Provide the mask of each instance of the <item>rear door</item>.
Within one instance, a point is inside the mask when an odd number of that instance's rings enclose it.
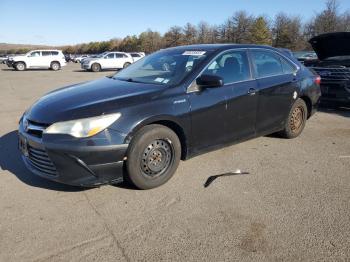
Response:
[[[251,56],[254,70],[257,81],[259,94],[256,127],[257,134],[262,135],[271,133],[282,129],[286,120],[292,104],[298,95],[299,87],[299,83],[296,74],[297,68],[289,61],[274,51],[265,49],[251,49]]]
[[[50,51],[42,51],[42,55],[41,64],[42,67],[50,67],[51,61],[53,60],[52,57],[53,59],[52,52]]]
[[[127,63],[127,56],[125,54],[121,53],[116,53],[116,59],[115,68],[123,68],[123,67],[125,63],[126,61]]]

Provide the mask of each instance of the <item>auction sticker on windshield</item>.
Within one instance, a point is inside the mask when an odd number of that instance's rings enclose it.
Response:
[[[197,56],[201,56],[205,54],[207,52],[203,51],[185,51],[182,55]]]

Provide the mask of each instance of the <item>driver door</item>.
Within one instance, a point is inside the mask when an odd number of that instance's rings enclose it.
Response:
[[[28,55],[29,60],[28,58],[27,68],[28,67],[40,67],[42,63],[42,59],[41,52],[39,51],[34,51],[32,52]]]
[[[190,93],[192,125],[194,148],[213,147],[232,142],[243,140],[255,136],[255,129],[258,91],[257,93],[257,83],[252,77],[247,52],[244,50],[229,50],[216,57],[207,67],[202,74],[219,76],[223,79],[224,85],[216,88],[207,88]],[[193,83],[189,89],[193,88]]]
[[[110,69],[112,68],[115,68],[116,67],[115,63],[116,65],[115,53],[110,53],[104,56],[104,66],[102,67]]]

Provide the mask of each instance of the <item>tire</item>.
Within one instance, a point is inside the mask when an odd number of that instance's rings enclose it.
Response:
[[[167,182],[174,174],[179,164],[181,153],[181,145],[178,137],[174,131],[164,126],[156,124],[143,127],[136,133],[129,146],[126,163],[127,173],[127,180],[140,189],[151,189],[159,186]]]
[[[26,64],[23,62],[17,62],[14,66],[15,70],[20,71],[22,71],[26,70]]]
[[[307,118],[308,112],[306,103],[302,99],[298,98],[293,105],[291,109],[285,124],[285,128],[279,133],[282,137],[287,138],[289,139],[298,137],[302,132],[305,126]]]
[[[128,67],[131,63],[127,62],[123,65],[123,69],[124,68]]]
[[[56,71],[60,69],[60,63],[58,62],[52,62],[50,66],[50,69],[54,71]]]
[[[97,63],[93,63],[91,66],[91,71],[93,72],[97,72],[101,71],[101,65]]]

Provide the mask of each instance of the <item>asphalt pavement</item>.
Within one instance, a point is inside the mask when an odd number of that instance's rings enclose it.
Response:
[[[19,73],[0,65],[0,95],[1,99],[0,118],[0,261],[159,261],[163,260],[176,261],[350,261],[350,109],[333,110],[323,109],[309,120],[304,131],[300,137],[290,140],[269,136],[256,139],[199,156],[181,163],[174,177],[166,184],[156,189],[145,191],[137,190],[125,184],[88,189],[67,186],[44,180],[29,173],[22,164],[17,147],[16,131],[19,119],[24,111],[45,93],[62,86],[94,79],[113,73],[109,72],[94,73],[81,71],[78,65],[70,64],[62,70],[55,72],[47,70],[33,70]],[[207,187],[203,186],[209,177],[233,172],[238,169],[250,174],[220,176]]]

